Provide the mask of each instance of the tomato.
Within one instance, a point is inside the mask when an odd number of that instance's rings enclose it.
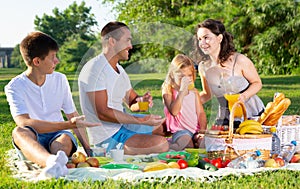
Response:
[[[214,158],[216,159],[212,159],[210,162],[211,164],[218,168],[222,168],[222,159],[220,158]]]
[[[230,162],[230,160],[228,159],[223,161],[222,162],[222,168],[228,167],[227,166]]]
[[[210,159],[208,158],[203,158],[203,160],[209,163],[210,163]]]
[[[188,165],[187,161],[183,160],[184,159],[179,159],[177,162],[180,168],[180,169],[184,169],[188,167]]]

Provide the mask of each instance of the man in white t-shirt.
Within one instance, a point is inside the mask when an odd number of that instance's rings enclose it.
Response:
[[[169,148],[168,143],[164,136],[160,136],[155,134],[161,131],[164,120],[161,116],[151,115],[140,116],[124,112],[123,101],[133,112],[139,109],[137,103],[139,97],[132,87],[128,76],[124,69],[120,66],[119,61],[128,60],[129,56],[129,51],[132,47],[131,40],[132,40],[131,33],[127,25],[120,22],[110,22],[102,29],[101,33],[103,52],[86,63],[80,73],[78,81],[80,94],[80,102],[82,111],[85,115],[88,121],[97,122],[101,121],[103,126],[99,127],[87,128],[90,144],[103,147],[108,151],[115,148],[119,145],[124,146],[125,154],[144,154],[166,152]],[[148,91],[142,98],[149,101],[152,105],[152,97]]]
[[[59,62],[57,57],[58,45],[55,40],[46,34],[39,32],[32,32],[21,41],[20,50],[27,67],[27,70],[14,78],[5,86],[5,92],[10,108],[11,114],[17,126],[13,131],[12,135],[13,139],[13,144],[17,151],[21,159],[26,159],[45,167],[39,177],[41,179],[52,177],[56,178],[66,175],[68,172],[66,165],[69,156],[77,150],[77,143],[75,138],[71,132],[66,129],[73,129],[79,140],[85,146],[87,142],[83,139],[87,137],[81,135],[83,128],[77,129],[77,127],[82,127],[100,125],[84,121],[84,116],[79,116],[74,105],[70,88],[66,76],[60,73],[54,71],[56,66]],[[64,121],[61,111],[63,111],[69,121]]]

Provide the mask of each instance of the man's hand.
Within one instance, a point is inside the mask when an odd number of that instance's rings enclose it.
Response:
[[[149,103],[149,107],[152,107],[153,105],[153,99],[151,94],[149,91],[145,93],[142,98],[143,98],[143,101],[148,101]]]
[[[148,115],[143,118],[144,121],[140,124],[143,124],[151,126],[158,126],[162,125],[165,120],[165,118],[160,117],[162,116],[156,115],[151,115],[153,114],[149,115]]]
[[[76,124],[77,127],[91,127],[100,126],[103,124],[99,123],[94,123],[85,121],[85,116],[83,115],[80,116],[72,117],[70,120],[72,124]]]

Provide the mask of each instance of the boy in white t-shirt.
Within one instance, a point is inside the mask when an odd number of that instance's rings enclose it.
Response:
[[[85,145],[86,141],[82,140],[85,138],[77,127],[95,126],[100,124],[89,123],[84,121],[84,116],[79,116],[74,105],[70,88],[66,76],[60,73],[54,71],[56,66],[59,62],[57,57],[58,45],[55,40],[46,34],[39,32],[33,32],[24,38],[20,45],[20,50],[27,67],[27,70],[14,78],[5,86],[5,92],[10,108],[11,114],[17,126],[12,132],[13,144],[19,154],[20,158],[25,158],[44,167],[45,167],[39,177],[41,179],[52,177],[56,178],[66,175],[68,172],[66,165],[69,156],[77,150],[77,143],[75,138],[71,132],[65,129],[73,129],[81,143]],[[65,113],[68,121],[64,121],[61,110]]]

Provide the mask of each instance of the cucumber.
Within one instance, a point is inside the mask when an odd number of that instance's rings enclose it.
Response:
[[[218,169],[218,168],[210,163],[207,162],[201,159],[198,160],[198,164],[197,166],[198,168],[210,171],[217,171]]]

